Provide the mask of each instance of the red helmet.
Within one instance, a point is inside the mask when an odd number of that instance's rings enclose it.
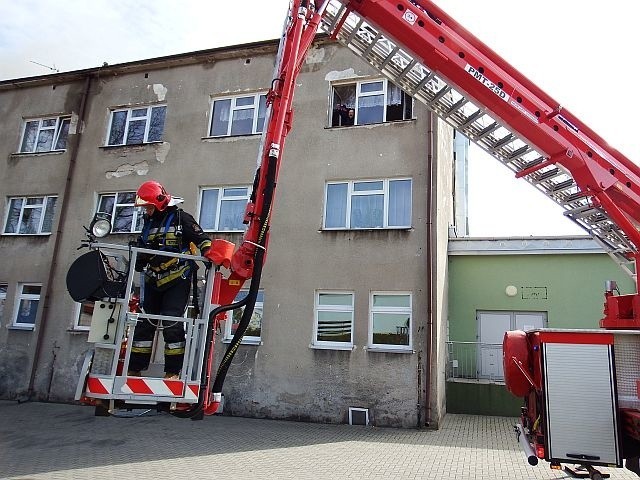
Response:
[[[157,210],[162,211],[168,206],[171,200],[171,196],[159,182],[151,180],[143,183],[138,189],[136,193],[135,206],[153,205]]]

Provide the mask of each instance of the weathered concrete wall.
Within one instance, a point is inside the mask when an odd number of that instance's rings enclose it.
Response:
[[[447,359],[446,345],[448,310],[448,292],[447,287],[448,277],[447,251],[449,226],[453,224],[454,207],[452,194],[453,188],[454,159],[452,154],[453,136],[453,129],[440,120],[436,120],[434,124],[434,180],[433,187],[435,191],[433,197],[434,201],[433,210],[434,214],[433,245],[432,259],[433,267],[432,279],[433,283],[433,311],[431,369],[430,385],[431,390],[430,403],[431,411],[430,420],[433,427],[438,428],[446,412],[445,381],[445,367]]]
[[[294,127],[287,140],[272,223],[270,248],[262,282],[265,293],[261,346],[241,345],[224,387],[225,412],[241,415],[333,422],[346,422],[349,406],[369,408],[373,425],[414,427],[425,422],[424,392],[430,377],[440,377],[436,362],[427,376],[427,236],[427,195],[431,187],[427,166],[430,139],[427,109],[415,105],[415,120],[349,128],[327,128],[331,78],[371,78],[374,72],[348,51],[330,43],[321,43],[314,49],[297,82]],[[148,178],[161,181],[172,192],[185,198],[184,209],[196,214],[199,187],[252,184],[260,136],[215,139],[206,137],[211,96],[264,90],[270,87],[274,56],[262,50],[255,52],[246,51],[210,62],[101,75],[92,79],[78,154],[78,166],[69,192],[73,213],[65,224],[54,282],[47,292],[52,299],[35,386],[38,397],[66,401],[72,399],[87,345],[85,333],[72,332],[74,305],[66,291],[64,280],[68,266],[79,254],[75,251],[101,192],[131,191]],[[378,179],[409,176],[413,181],[412,228],[407,230],[321,231],[325,182],[332,180]],[[370,291],[410,291],[413,296],[413,352],[386,353],[367,350]],[[310,349],[314,318],[314,294],[322,288],[355,291],[354,350],[348,351]],[[162,143],[131,147],[105,147],[110,108],[140,105],[159,102],[168,104]],[[443,334],[444,290],[441,274],[445,274],[448,213],[438,220],[436,256],[445,253],[438,263],[436,336]],[[450,183],[446,169],[450,167],[451,137],[444,129],[438,147],[439,175],[445,175],[437,194],[444,202]],[[436,423],[443,414],[444,388],[439,381],[430,386]],[[440,361],[442,337],[434,339],[434,362]],[[128,241],[135,236],[114,234],[109,240]],[[9,95],[15,109],[21,108],[13,90]],[[25,244],[23,238],[0,240],[16,242],[16,250]],[[24,260],[11,266],[11,272],[19,271]],[[239,234],[221,235],[237,243]],[[220,356],[224,347],[220,336],[217,343]],[[40,181],[44,182],[51,173],[42,171]],[[16,127],[4,125],[2,135]],[[14,393],[8,390],[1,396],[11,398]]]
[[[44,298],[47,291],[47,281],[52,262],[60,202],[64,192],[71,151],[27,155],[18,153],[24,118],[72,114],[72,125],[69,133],[69,143],[74,141],[78,110],[82,96],[83,82],[76,82],[62,85],[55,84],[20,90],[0,91],[0,113],[3,123],[0,133],[0,189],[4,197],[0,205],[0,216],[3,229],[9,203],[8,197],[31,195],[58,195],[58,202],[51,235],[15,236],[0,235],[0,250],[2,257],[0,264],[0,280],[9,284],[0,333],[0,398],[22,397],[28,389],[37,337],[42,324]],[[17,283],[42,283],[42,290],[39,309],[34,330],[13,329],[11,325],[16,306]]]

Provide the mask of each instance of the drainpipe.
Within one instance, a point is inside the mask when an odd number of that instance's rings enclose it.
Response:
[[[87,74],[85,81],[78,112],[78,120],[76,133],[76,137],[70,157],[63,197],[60,206],[60,214],[52,254],[52,261],[47,280],[46,287],[46,292],[43,303],[43,309],[38,330],[27,394],[29,400],[33,398],[36,373],[40,360],[41,351],[49,315],[49,308],[51,300],[51,293],[55,271],[57,266],[57,260],[61,243],[62,233],[62,229],[66,222],[67,214],[69,210],[69,198],[77,160],[81,136],[81,130],[83,125],[87,101],[90,88],[91,77]]]
[[[432,420],[431,397],[431,390],[433,381],[432,374],[432,363],[433,350],[432,346],[433,336],[433,269],[433,234],[434,228],[433,223],[434,219],[433,210],[436,182],[434,155],[435,150],[434,144],[437,139],[434,130],[434,114],[430,111],[427,116],[428,128],[428,144],[427,165],[428,179],[427,194],[426,217],[426,277],[427,281],[426,286],[427,307],[426,344],[426,352],[425,385],[426,389],[425,400],[426,413],[425,426],[430,426]]]

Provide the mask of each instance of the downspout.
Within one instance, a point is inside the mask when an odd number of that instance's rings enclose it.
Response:
[[[433,261],[432,257],[433,251],[433,225],[434,217],[433,213],[434,197],[434,193],[436,189],[436,175],[434,175],[434,144],[437,139],[434,130],[434,114],[429,111],[427,117],[428,127],[427,125],[428,135],[427,169],[428,175],[426,216],[426,279],[427,315],[426,336],[426,351],[425,385],[426,389],[425,396],[425,403],[426,411],[425,426],[429,427],[432,420],[431,397],[432,379],[432,363],[433,317]]]
[[[72,181],[74,177],[75,166],[76,166],[86,106],[90,88],[91,78],[88,74],[86,77],[78,111],[78,117],[76,134],[70,157],[63,197],[60,206],[60,212],[52,254],[52,261],[47,280],[46,287],[46,292],[43,303],[43,309],[38,330],[27,394],[28,400],[32,399],[34,392],[34,386],[37,368],[40,361],[40,357],[47,324],[49,316],[49,308],[51,300],[51,293],[55,271],[57,266],[57,260],[61,244],[62,229],[66,222],[67,214],[69,210],[69,199]]]

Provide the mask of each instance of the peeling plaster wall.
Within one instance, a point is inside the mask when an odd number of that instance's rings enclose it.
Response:
[[[354,128],[328,128],[330,81],[373,77],[374,71],[348,51],[329,42],[315,46],[300,75],[294,101],[295,120],[282,161],[272,225],[270,247],[262,283],[265,293],[262,345],[241,345],[224,387],[225,413],[272,418],[286,418],[326,422],[346,422],[349,406],[369,408],[372,424],[380,426],[416,427],[425,417],[426,406],[421,404],[426,381],[427,267],[426,248],[429,134],[427,109],[416,103],[414,120]],[[78,255],[77,248],[100,193],[135,190],[141,182],[152,178],[164,183],[170,192],[185,198],[184,208],[197,216],[198,190],[204,186],[249,185],[253,182],[260,136],[213,138],[207,136],[211,100],[217,96],[265,91],[271,83],[274,55],[239,52],[238,56],[195,64],[93,78],[78,155],[78,166],[69,198],[74,210],[65,228],[54,285],[49,289],[52,325],[48,328],[36,379],[38,397],[60,401],[71,401],[86,350],[86,333],[70,332],[75,310],[63,284],[67,268]],[[325,183],[329,180],[412,177],[413,181],[412,229],[407,230],[321,231]],[[367,350],[370,291],[410,291],[413,296],[413,351],[408,353],[384,353]],[[355,293],[354,349],[350,352],[311,349],[314,296],[317,289],[347,290]],[[162,103],[168,105],[162,143],[120,147],[105,147],[110,109]],[[21,110],[21,102],[11,100],[0,105],[12,105],[13,117]],[[129,242],[136,235],[115,235],[109,241]],[[240,234],[224,234],[218,236],[238,243]],[[435,398],[442,398],[438,383],[431,386]],[[12,125],[4,125],[0,134],[15,133]],[[438,148],[441,156],[447,156],[445,140]],[[40,179],[46,186],[50,172],[43,171]],[[9,361],[18,353],[0,350]],[[218,360],[225,346],[218,337]],[[13,239],[16,251],[26,239]],[[5,390],[0,397],[11,397],[15,393]],[[23,351],[34,347],[25,341]]]

